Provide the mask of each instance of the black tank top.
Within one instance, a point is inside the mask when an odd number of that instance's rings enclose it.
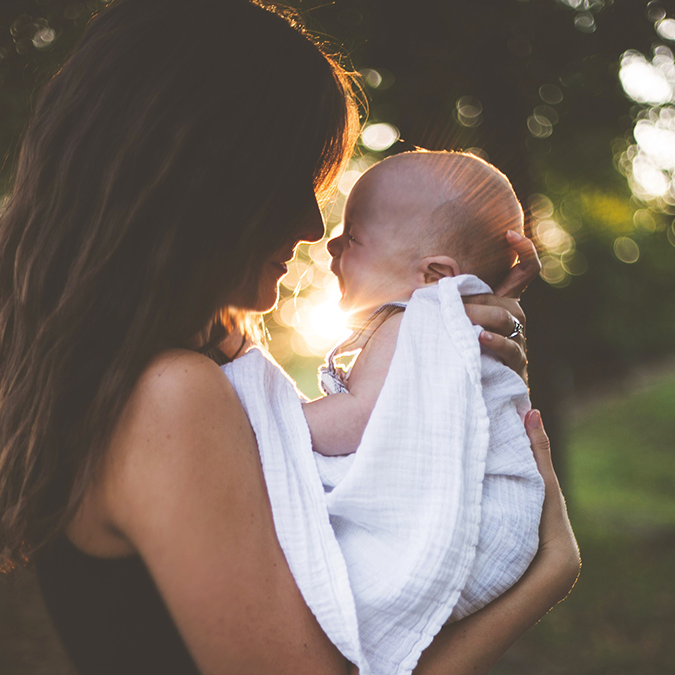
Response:
[[[74,666],[81,675],[200,675],[187,650],[142,560],[137,555],[116,559],[100,558],[86,554],[74,546],[65,535],[60,535],[55,541],[36,556],[36,570],[44,600],[55,627]]]

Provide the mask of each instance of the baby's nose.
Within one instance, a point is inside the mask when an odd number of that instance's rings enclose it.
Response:
[[[335,258],[340,257],[342,249],[341,236],[330,239],[326,245],[327,250],[332,257]]]

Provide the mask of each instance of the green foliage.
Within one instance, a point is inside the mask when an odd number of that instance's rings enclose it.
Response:
[[[611,527],[632,529],[668,527],[675,530],[675,454],[672,440],[675,436],[675,377],[671,377],[663,382],[644,391],[625,395],[619,390],[616,398],[595,408],[572,428],[571,456],[573,495],[576,508],[581,512],[591,514],[596,521]]]

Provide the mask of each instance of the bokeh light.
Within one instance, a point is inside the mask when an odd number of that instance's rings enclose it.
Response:
[[[37,50],[48,49],[52,44],[56,37],[56,31],[52,28],[43,26],[36,31],[33,37],[33,43]]]
[[[394,126],[387,123],[375,123],[366,125],[361,135],[361,142],[370,150],[376,152],[381,152],[386,150],[392,146],[399,138],[399,130]]]
[[[653,57],[650,62],[642,53],[631,50],[622,55],[619,77],[622,87],[629,98],[642,106],[636,114],[632,137],[624,148],[618,153],[616,159],[617,167],[627,178],[634,196],[654,209],[669,213],[675,209],[675,61],[672,50],[663,45],[654,47]],[[666,19],[661,19],[655,26],[665,25],[664,32],[670,25]]]
[[[581,226],[564,201],[556,208],[550,198],[543,194],[532,194],[526,203],[529,209],[532,235],[541,255],[542,265],[541,277],[548,283],[557,287],[569,286],[572,277],[583,275],[588,269],[588,262],[585,256],[577,250],[574,232]]]
[[[668,228],[667,233],[667,238],[669,243],[674,247],[675,247],[675,222]]]
[[[579,12],[574,18],[574,24],[577,29],[582,32],[586,33],[590,33],[594,32],[597,28],[594,17],[590,12]]]
[[[383,90],[389,89],[395,83],[395,77],[390,71],[383,69],[364,68],[358,71],[366,86],[372,89]]]
[[[378,71],[373,69],[367,68],[359,71],[365,82],[369,87],[374,88],[378,88],[382,84],[383,80],[382,75]]]
[[[631,264],[637,262],[640,256],[640,250],[638,245],[634,240],[629,237],[619,237],[614,242],[613,249],[616,256],[621,262]]]
[[[671,18],[667,18],[657,22],[655,27],[658,34],[661,38],[668,40],[675,40],[675,20]]]
[[[275,331],[272,326],[270,348],[278,358],[291,358],[293,354],[300,356],[324,356],[336,343],[348,336],[347,315],[337,306],[341,296],[337,280],[329,270],[330,258],[326,250],[325,241],[301,247],[296,258],[289,266],[289,273],[282,281],[282,296],[276,309],[271,316],[271,322],[280,328],[293,330]]]
[[[481,103],[477,98],[470,96],[461,96],[456,102],[456,118],[464,127],[474,127],[479,126],[482,122],[482,116],[483,108]]]
[[[557,0],[561,3],[574,10],[575,10],[574,21],[575,28],[581,32],[586,33],[592,33],[597,30],[597,26],[594,14],[602,10],[607,5],[606,0]]]
[[[651,62],[639,52],[630,49],[622,55],[619,74],[619,79],[626,94],[633,100],[639,103],[648,103],[654,105],[660,105],[670,102],[673,97],[673,83],[672,52],[669,59],[666,52],[657,53]]]
[[[270,316],[267,323],[270,334],[269,347],[275,357],[281,360],[291,360],[295,357],[324,357],[337,343],[349,336],[348,315],[337,306],[341,296],[337,280],[330,270],[331,257],[326,248],[326,240],[340,235],[343,229],[342,216],[346,199],[356,180],[377,160],[371,154],[352,158],[341,178],[334,199],[325,209],[327,235],[322,241],[309,245],[300,246],[295,259],[289,265],[288,273],[281,281],[281,297],[277,308]]]
[[[563,101],[563,94],[559,87],[553,84],[544,84],[539,89],[539,96],[544,102],[550,105],[556,105]]]
[[[527,125],[528,129],[533,136],[537,138],[546,138],[551,135],[553,130],[550,120],[542,115],[535,115],[530,116],[527,120]]]
[[[646,15],[649,20],[656,23],[663,19],[666,15],[665,9],[659,4],[658,0],[651,0],[647,5]]]

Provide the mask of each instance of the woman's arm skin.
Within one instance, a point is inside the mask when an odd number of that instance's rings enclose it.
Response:
[[[96,498],[104,527],[117,531],[144,560],[202,674],[211,675],[345,675],[348,663],[325,635],[298,590],[277,539],[253,431],[231,385],[215,363],[193,352],[176,350],[158,357],[142,376],[119,423],[108,452]]]
[[[482,609],[458,622],[444,626],[428,648],[423,653],[414,671],[414,675],[483,675],[488,673],[503,654],[517,639],[536,623],[556,604],[566,597],[578,577],[581,563],[578,548],[569,521],[564,500],[551,461],[550,444],[542,425],[538,411],[530,411],[525,420],[526,428],[537,464],[544,480],[546,493],[540,528],[540,546],[537,555],[523,577],[509,590]],[[358,669],[353,664],[349,675],[358,675]]]

